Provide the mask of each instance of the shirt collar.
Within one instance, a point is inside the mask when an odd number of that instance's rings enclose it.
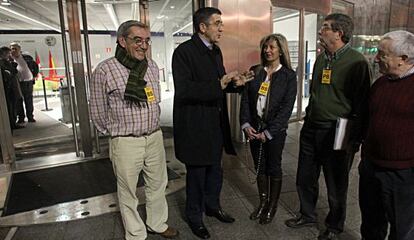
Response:
[[[342,56],[344,52],[350,48],[350,44],[349,42],[347,43],[331,55],[325,50],[325,59],[330,60],[336,60]]]
[[[279,66],[273,71],[275,72],[279,71],[282,67],[282,64],[277,65]],[[265,69],[266,73],[269,69],[267,66],[263,68]]]
[[[388,76],[388,79],[391,80],[398,80],[406,77],[410,75],[414,74],[414,66],[412,66],[408,71],[398,77],[395,78],[395,77]]]
[[[211,43],[207,40],[201,35],[199,33],[199,36],[201,40],[206,47],[211,50],[213,49],[213,44]]]
[[[412,66],[407,72],[403,74],[399,77],[400,79],[410,75],[413,74],[414,74],[414,66]]]

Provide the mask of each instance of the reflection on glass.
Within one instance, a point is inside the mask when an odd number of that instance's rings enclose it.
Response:
[[[69,116],[68,122],[70,123],[70,108],[65,109],[64,102],[69,103],[67,95],[62,94],[61,88],[67,83],[65,72],[66,67],[64,63],[62,40],[60,32],[58,9],[57,1],[45,3],[41,7],[33,1],[20,1],[19,6],[13,4],[2,10],[7,12],[7,21],[3,21],[0,25],[0,29],[4,31],[0,40],[0,46],[8,46],[12,42],[17,42],[21,47],[22,54],[30,55],[39,66],[39,73],[34,76],[35,81],[33,87],[33,114],[36,122],[29,121],[25,107],[24,106],[25,118],[21,117],[17,124],[21,128],[13,130],[13,141],[15,148],[17,162],[29,158],[59,153],[74,152],[73,134],[71,124],[66,124],[65,117]],[[66,142],[58,147],[56,144]],[[29,9],[32,11],[24,11],[21,9]]]
[[[187,40],[190,39],[193,32],[192,19],[192,0],[172,0],[170,1],[153,1],[149,2],[149,18],[151,30],[151,37],[152,43],[151,47],[152,53],[152,58],[157,64],[160,70],[161,91],[161,126],[166,127],[172,127],[172,104],[174,92],[173,85],[171,63],[173,51],[178,45]]]
[[[26,127],[14,131],[14,142],[18,159],[74,151],[72,126],[68,95],[69,89],[64,69],[69,68],[72,76],[72,53],[69,57],[69,64],[65,67],[62,38],[60,34],[60,21],[57,1],[48,1],[40,3],[36,1],[20,1],[20,8],[13,4],[7,8],[11,10],[8,14],[9,21],[2,22],[0,30],[10,30],[10,32],[2,35],[0,42],[0,46],[7,46],[12,42],[18,42],[22,47],[23,52],[29,54],[40,63],[40,75],[34,86],[34,116],[37,122],[28,124],[27,120],[21,125]],[[171,72],[171,59],[174,48],[192,36],[192,0],[170,0],[168,1],[149,1],[149,20],[151,31],[151,55],[160,68],[160,78],[162,87],[161,118],[161,126],[172,126],[172,108],[173,86]],[[139,1],[108,1],[104,2],[92,1],[86,1],[86,11],[89,39],[91,65],[93,70],[102,61],[115,55],[116,31],[120,23],[132,19],[138,20],[144,15],[140,12]],[[79,8],[80,27],[82,31],[81,11]],[[49,111],[40,111],[46,108],[45,103],[45,95]],[[67,22],[66,9],[64,5],[64,21]],[[70,47],[69,36],[67,35],[68,51]],[[83,63],[86,64],[86,55],[83,54]],[[30,9],[29,13],[20,9]],[[43,79],[45,83],[45,91],[43,91]],[[43,145],[43,149],[36,148]],[[85,72],[88,67],[84,66]]]
[[[305,113],[305,108],[307,107],[310,95],[310,86],[312,77],[313,66],[317,56],[320,52],[320,49],[318,49],[317,41],[318,37],[318,17],[321,18],[321,16],[315,13],[305,12],[304,38],[305,43],[304,62],[305,66],[304,73],[304,79],[302,87],[303,91],[302,92],[302,117]]]
[[[290,54],[291,62],[293,70],[295,70],[298,74],[299,52],[299,11],[291,9],[275,7],[272,9],[273,15],[272,19],[273,23],[273,33],[280,33],[284,35],[288,41],[288,45]],[[292,118],[297,118],[297,100],[296,100],[292,114]],[[300,76],[298,76],[298,83],[300,83]]]

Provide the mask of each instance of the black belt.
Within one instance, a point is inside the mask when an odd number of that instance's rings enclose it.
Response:
[[[131,137],[138,138],[152,135],[154,133],[160,130],[160,128],[159,128],[155,129],[156,130],[150,132],[144,133],[141,135],[129,134],[125,135],[121,135],[111,136],[111,140],[112,139],[120,137]]]

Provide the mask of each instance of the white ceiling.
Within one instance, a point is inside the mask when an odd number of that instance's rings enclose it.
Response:
[[[9,0],[10,6],[0,5],[0,30],[43,30],[60,29],[60,24],[57,0]],[[88,30],[95,30],[114,31],[117,29],[109,13],[112,8],[118,23],[135,18],[139,20],[139,9],[138,0],[85,0],[88,26]],[[152,32],[163,32],[165,23],[171,24],[173,32],[181,28],[191,22],[192,10],[192,0],[149,0],[149,7],[150,23]],[[192,32],[192,25],[179,32]],[[66,9],[65,0],[63,0],[64,13],[66,14]],[[22,16],[30,17],[29,19]]]
[[[9,6],[0,5],[0,30],[50,30],[55,29],[60,30],[60,23],[58,11],[58,0],[7,0],[12,4]],[[116,31],[117,27],[111,17],[109,13],[113,10],[116,20],[118,24],[131,19],[139,19],[139,9],[138,0],[85,0],[88,26],[88,30],[105,31]],[[165,26],[170,25],[173,32],[188,33],[192,33],[192,0],[149,0],[149,9],[151,32],[164,32]],[[282,19],[298,16],[298,11],[284,8],[273,8],[273,20]],[[64,15],[66,13],[66,0],[63,0]],[[82,16],[80,10],[78,15]],[[80,0],[78,3],[80,9]],[[81,29],[83,28],[81,23]]]

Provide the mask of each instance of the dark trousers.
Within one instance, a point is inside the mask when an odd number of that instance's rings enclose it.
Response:
[[[17,98],[12,90],[8,89],[6,93],[6,100],[8,112],[10,125],[11,129],[15,129],[16,125],[16,108]]]
[[[354,152],[348,154],[346,151],[337,151],[333,150],[333,144],[335,133],[335,125],[329,128],[318,128],[310,125],[305,122],[300,134],[300,146],[298,167],[297,174],[297,189],[300,201],[300,212],[305,219],[312,221],[316,221],[316,217],[315,208],[317,203],[319,191],[319,185],[318,181],[321,169],[323,170],[328,194],[329,212],[325,220],[326,225],[328,230],[334,232],[338,233],[343,231],[346,212],[346,204],[348,187],[349,173],[354,156]]]
[[[23,81],[25,82],[20,82],[20,87],[22,92],[23,98],[20,98],[17,103],[17,114],[19,119],[23,119],[27,116],[28,120],[33,118],[33,81]],[[23,102],[24,101],[25,110],[24,111]]]
[[[280,131],[276,136],[272,136],[272,140],[262,143],[257,140],[251,140],[250,144],[252,156],[255,164],[256,171],[260,174],[268,176],[276,177],[281,178],[282,176],[281,162],[282,160],[282,152],[284,147],[286,136],[286,131]]]
[[[359,200],[362,220],[361,227],[361,234],[364,240],[385,240],[388,229],[388,222],[390,226],[389,240],[410,240],[414,239],[414,168],[399,170],[395,170],[379,168],[373,165],[369,159],[365,159],[360,163],[359,170],[360,175],[359,190]]]
[[[219,160],[219,163],[214,165],[202,166],[192,166],[186,165],[187,172],[186,183],[186,192],[187,196],[185,213],[188,221],[194,224],[198,225],[202,223],[203,212],[205,211],[205,207],[212,209],[218,209],[220,206],[220,201],[219,199],[222,186],[223,174],[221,163]]]

